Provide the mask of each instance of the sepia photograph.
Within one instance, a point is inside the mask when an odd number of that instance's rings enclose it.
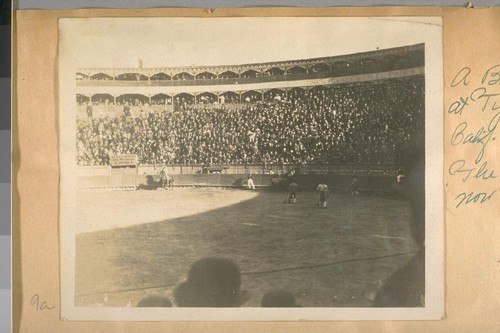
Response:
[[[442,145],[442,23],[440,17],[151,17],[147,18],[66,18],[60,20],[58,57],[60,189],[61,318],[65,320],[161,321],[375,320],[440,319],[444,314],[444,262]]]

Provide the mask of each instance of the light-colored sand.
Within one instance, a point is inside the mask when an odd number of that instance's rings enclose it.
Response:
[[[77,213],[75,217],[75,234],[125,227],[194,215],[229,206],[257,197],[257,192],[249,190],[234,190],[206,189],[198,190],[177,188],[170,191],[165,190],[155,191],[140,190],[136,191],[80,191],[77,195]],[[189,190],[190,196],[182,195],[180,201],[175,195]],[[217,200],[213,200],[216,193]]]

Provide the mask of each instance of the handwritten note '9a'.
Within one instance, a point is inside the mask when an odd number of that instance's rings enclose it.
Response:
[[[450,135],[446,140],[450,145],[452,159],[447,166],[452,181],[456,182],[458,191],[452,193],[453,207],[458,208],[468,205],[477,205],[486,204],[500,198],[497,194],[498,181],[497,176],[498,160],[497,156],[498,149],[497,130],[500,120],[500,63],[483,69],[464,67],[457,72],[450,85],[453,96],[453,101],[448,107],[447,112],[448,120],[452,125]]]

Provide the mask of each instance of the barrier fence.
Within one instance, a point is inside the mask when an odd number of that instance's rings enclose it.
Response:
[[[371,167],[356,165],[319,166],[273,165],[252,165],[218,166],[205,167],[201,165],[173,165],[167,167],[168,174],[174,178],[174,186],[202,186],[225,187],[241,187],[246,186],[248,177],[251,173],[256,187],[268,187],[283,188],[288,182],[288,174],[293,169],[298,177],[294,178],[301,189],[314,189],[321,181],[325,181],[332,188],[347,188],[351,182],[354,174],[360,181],[360,190],[366,190],[381,191],[385,190],[395,182],[397,173],[393,166],[381,166]],[[128,188],[155,188],[159,186],[159,173],[163,165],[144,165],[137,168],[124,168],[120,170],[105,166],[84,167],[78,168],[78,188],[83,189]]]

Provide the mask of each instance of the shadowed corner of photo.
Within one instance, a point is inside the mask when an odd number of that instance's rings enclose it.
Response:
[[[7,0],[0,0],[0,78],[7,78],[11,76],[10,72],[11,56],[10,49],[11,51],[11,8],[11,1]]]
[[[1,0],[0,15],[0,24],[3,25],[11,25],[11,13],[12,9],[11,2],[13,1],[5,0]],[[17,4],[18,0],[12,0]]]
[[[8,0],[0,0],[0,131],[6,131],[10,130],[11,116],[10,105],[10,87],[11,65],[11,2]]]
[[[10,182],[10,147],[11,113],[11,69],[11,57],[10,53],[11,47],[11,8],[10,1],[6,0],[0,0],[0,158],[0,182],[2,185],[2,192]],[[2,224],[0,230],[2,235],[7,230]]]
[[[11,95],[10,97],[11,89],[10,85],[12,80],[8,77],[0,77],[0,182],[3,192],[3,187],[7,186],[11,181],[10,177],[11,163],[10,153],[11,145]],[[3,61],[2,50],[5,44],[3,41],[0,41],[0,62]],[[3,64],[1,70],[1,71],[5,71]],[[8,26],[0,26],[3,32],[3,28]],[[4,214],[5,210],[0,210]],[[1,226],[0,229],[4,229]]]
[[[0,131],[10,131],[11,121],[11,80],[9,76],[0,76]],[[0,62],[4,62],[2,52],[2,50],[4,43],[0,40]],[[2,63],[1,67],[0,72],[4,72],[4,67]],[[0,26],[1,30],[5,26]],[[2,155],[3,158],[5,155]]]

